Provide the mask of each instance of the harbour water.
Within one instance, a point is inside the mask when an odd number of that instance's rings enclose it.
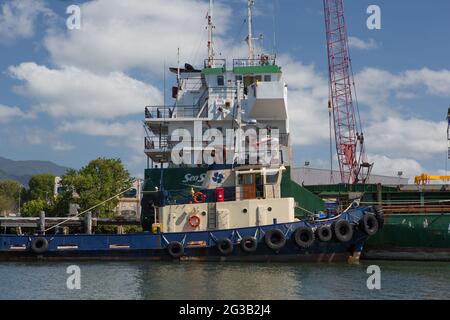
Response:
[[[171,263],[149,262],[105,262],[53,263],[46,262],[28,263],[0,262],[0,299],[167,299],[279,299],[283,300],[296,299],[450,299],[450,263],[365,261],[359,265],[337,264],[287,264],[263,263],[259,264],[223,263],[203,263],[175,262]],[[366,268],[371,265],[378,265],[381,270],[381,290],[369,290],[366,283],[369,276]],[[67,268],[71,265],[79,266],[81,273],[80,281],[82,289],[68,290],[67,285]]]

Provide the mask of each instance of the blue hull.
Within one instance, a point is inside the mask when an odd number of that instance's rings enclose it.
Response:
[[[0,260],[134,260],[138,259],[151,260],[171,260],[175,259],[168,252],[168,244],[175,241],[182,244],[184,248],[184,253],[179,260],[219,261],[344,261],[357,252],[361,252],[367,236],[355,226],[364,213],[359,211],[352,214],[344,214],[339,218],[351,222],[354,227],[354,231],[352,239],[346,242],[340,242],[334,239],[327,242],[320,242],[317,238],[309,248],[300,248],[294,240],[294,231],[301,226],[316,227],[325,224],[329,225],[337,219],[312,222],[305,221],[256,227],[198,232],[168,233],[153,234],[148,232],[122,235],[108,234],[88,235],[84,234],[66,235],[47,235],[43,236],[48,242],[48,248],[42,253],[35,253],[32,249],[31,242],[39,236],[35,235],[31,236],[5,235],[0,236]],[[286,239],[286,243],[280,250],[274,250],[268,247],[264,240],[264,236],[269,230],[278,229],[282,231]],[[246,236],[251,236],[257,239],[257,246],[255,252],[244,252],[239,244],[241,239]],[[218,239],[230,239],[233,245],[232,253],[226,254],[219,252],[217,245]]]

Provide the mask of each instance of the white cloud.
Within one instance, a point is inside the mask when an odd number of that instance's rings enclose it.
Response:
[[[58,141],[58,142],[55,143],[51,145],[51,148],[56,151],[70,151],[76,149],[75,145],[74,147],[73,145]]]
[[[36,26],[35,25],[37,18],[41,15],[46,16],[46,18],[50,18],[54,17],[53,11],[46,7],[45,3],[40,0],[17,0],[13,1],[6,1],[0,8],[0,43],[8,43],[18,38],[31,38],[35,33]]]
[[[174,64],[177,60],[177,48],[181,48],[181,60],[197,64],[206,54],[206,16],[208,5],[207,1],[189,0],[154,0],[150,1],[134,0],[96,0],[81,4],[82,21],[80,30],[73,31],[52,29],[45,40],[45,44],[55,62],[61,65],[74,65],[102,72],[113,70],[126,70],[139,67],[160,72],[165,61]],[[217,45],[216,51],[220,51],[221,35],[225,34],[228,25],[233,21],[230,8],[216,1],[214,13],[215,30]]]
[[[17,107],[11,107],[3,105],[0,104],[0,123],[6,123],[11,121],[16,118],[21,118],[25,117],[25,113],[19,108]]]
[[[102,122],[94,120],[78,120],[80,121],[68,122],[64,122],[57,130],[61,132],[65,132],[78,133],[86,135],[96,136],[111,137],[132,137],[136,135],[140,134],[139,128],[141,127],[141,123],[131,121],[123,123],[117,122],[110,123]]]
[[[8,135],[11,135],[10,140],[14,143],[20,145],[24,144],[28,144],[34,146],[46,146],[50,149],[54,151],[62,152],[71,151],[77,148],[75,146],[62,141],[61,140],[61,136],[52,131],[43,128],[37,127],[25,127],[20,129],[16,128],[11,129],[13,130],[8,130]]]
[[[120,148],[123,150],[127,150],[127,154],[124,160],[129,168],[137,172],[141,170],[145,167],[146,157],[143,152],[144,130],[141,123],[136,121],[120,122],[108,122],[93,120],[81,120],[73,122],[65,122],[57,128],[57,132],[68,133],[76,133],[91,136],[97,136],[111,138],[104,143],[112,148]]]
[[[290,120],[290,126],[292,133],[293,143],[300,145],[311,145],[325,140],[329,138],[327,105],[328,101],[328,82],[326,78],[318,73],[313,65],[305,65],[287,56],[281,56],[278,63],[283,66],[283,75],[289,89],[288,94],[288,109]]]
[[[379,44],[373,39],[372,38],[365,41],[356,37],[350,36],[349,36],[348,40],[349,44],[349,47],[353,49],[365,50],[369,50],[378,48],[379,46]]]
[[[405,158],[390,158],[384,155],[375,154],[371,154],[369,157],[371,161],[375,163],[373,168],[372,173],[375,174],[390,176],[396,176],[399,171],[403,172],[402,177],[412,178],[424,172],[423,168],[419,162],[413,159]]]
[[[120,72],[114,72],[104,75],[95,74],[89,71],[73,67],[65,67],[61,69],[52,69],[32,63],[23,63],[18,66],[9,67],[10,74],[17,79],[24,82],[22,86],[18,87],[19,92],[37,101],[38,111],[45,112],[56,118],[103,118],[108,119],[143,112],[145,106],[149,104],[159,104],[162,99],[161,93],[154,87],[132,78]]]
[[[426,68],[415,70],[408,70],[404,72],[395,74],[384,70],[373,68],[366,68],[356,75],[355,79],[359,102],[365,104],[370,107],[372,117],[383,119],[387,114],[391,115],[398,116],[398,111],[395,107],[396,102],[392,99],[393,97],[401,99],[407,98],[410,99],[416,95],[418,89],[424,89],[428,95],[435,96],[446,97],[450,97],[450,70],[445,69],[439,70],[433,70]]]
[[[436,122],[425,120],[410,118],[412,119],[404,119],[396,117],[389,117],[384,121],[371,123],[365,131],[366,146],[370,152],[380,152],[395,157],[411,157],[417,159],[426,159],[440,153],[445,154],[447,148],[446,131],[447,126],[446,122]]]

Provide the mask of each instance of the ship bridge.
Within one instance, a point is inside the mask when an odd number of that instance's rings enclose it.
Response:
[[[172,105],[155,106],[146,106],[145,111],[145,126],[147,133],[145,140],[145,152],[152,161],[158,163],[170,163],[170,156],[174,146],[181,140],[174,136],[175,129],[186,129],[192,137],[199,133],[198,123],[202,123],[200,136],[206,129],[216,128],[225,134],[225,129],[236,129],[236,120],[257,123],[256,129],[278,129],[280,134],[280,145],[287,148],[289,144],[289,134],[287,104],[287,87],[283,81],[281,69],[275,62],[275,58],[267,55],[262,55],[257,59],[234,59],[231,65],[227,67],[227,61],[223,59],[205,60],[203,70],[197,70],[187,64],[185,68],[170,68],[170,71],[177,74],[177,86],[172,88],[172,96],[175,100]],[[192,144],[201,148],[205,147],[210,143],[210,139],[202,138],[198,142],[192,138]]]

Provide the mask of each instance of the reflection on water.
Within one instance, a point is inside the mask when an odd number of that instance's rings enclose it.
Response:
[[[368,261],[359,265],[335,264],[228,263],[150,262],[100,262],[58,263],[0,263],[0,299],[283,299],[450,299],[450,263],[389,262],[370,262],[381,267],[381,290],[369,291],[366,286]],[[81,269],[81,290],[68,290],[66,286],[67,277],[66,268],[72,264],[77,264]]]

